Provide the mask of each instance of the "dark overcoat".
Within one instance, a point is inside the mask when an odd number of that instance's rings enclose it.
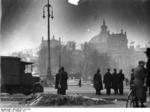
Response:
[[[133,84],[134,78],[134,73],[131,73],[130,84],[130,85]]]
[[[68,77],[68,76],[67,72],[63,71],[62,71],[57,74],[56,75],[55,88],[58,89],[64,90],[68,89],[67,81]]]
[[[139,67],[135,68],[134,75],[134,82],[136,95],[139,100],[147,101],[146,100],[146,93],[145,95],[146,92],[144,86],[144,81],[146,74],[146,69],[144,67],[138,66]]]
[[[58,89],[60,85],[60,75],[62,74],[58,73],[56,74],[55,83],[55,88]]]
[[[107,72],[104,76],[104,81],[103,81],[105,85],[105,88],[111,88],[112,86],[112,76],[110,72]]]
[[[118,87],[118,74],[117,73],[113,73],[112,76],[112,87],[113,89],[117,89]]]
[[[146,79],[147,77],[146,83],[149,88],[150,88],[150,60],[149,58],[146,64]]]
[[[96,73],[94,76],[93,83],[94,81],[94,88],[98,90],[104,89],[103,88],[101,74],[100,73]]]
[[[61,89],[65,90],[69,88],[68,87],[67,82],[68,76],[67,72],[63,71],[61,73],[61,80],[60,81]]]
[[[121,87],[122,89],[123,85],[123,82],[125,78],[123,73],[119,73],[118,76],[118,87],[120,88]]]

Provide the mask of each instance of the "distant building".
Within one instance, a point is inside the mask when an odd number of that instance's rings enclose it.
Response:
[[[135,67],[138,63],[139,60],[146,60],[146,57],[144,53],[145,49],[146,48],[139,48],[138,52],[134,47],[132,47],[128,48],[128,44],[127,33],[122,30],[124,29],[121,29],[120,33],[113,33],[111,34],[106,24],[105,20],[103,20],[103,25],[102,23],[101,29],[98,35],[94,36],[89,42],[90,45],[99,51],[99,53],[107,53],[112,59],[115,63],[116,64],[113,64],[110,62],[112,70],[114,68],[120,69],[124,69],[123,70],[126,74],[129,74],[131,68]],[[129,77],[128,75],[126,76]]]
[[[103,21],[103,26],[102,24],[101,29],[98,35],[94,36],[90,41],[91,46],[96,48],[99,52],[106,52],[108,48],[107,44],[108,46],[107,41],[108,43],[107,39],[109,38],[109,30],[108,32],[107,27],[104,19]]]
[[[133,46],[130,46],[129,50],[130,52],[130,57],[131,63],[130,61],[131,67],[137,66],[139,60],[143,60],[146,61],[147,59],[145,54],[144,53],[146,50],[146,48],[140,48],[142,47],[138,48],[140,47],[136,48],[138,47],[134,48]]]
[[[59,46],[59,40],[56,40],[54,36],[53,37],[50,41],[50,46],[51,48],[55,48],[55,47]],[[45,41],[43,37],[42,40],[41,47],[44,48],[42,47],[47,47],[48,45],[48,41],[46,39]]]
[[[47,70],[48,60],[47,62],[48,58],[48,54],[47,49],[48,51],[47,47],[48,49],[48,42],[46,39],[45,41],[43,37],[42,39],[39,52],[38,61],[38,65],[39,63],[38,67],[39,71],[42,75],[46,75],[47,74]],[[58,60],[59,56],[58,55],[60,50],[59,47],[60,43],[59,40],[55,39],[54,35],[53,37],[50,41],[50,45],[51,51],[50,50],[51,56],[51,66],[52,70],[51,68],[52,75],[55,75],[58,70],[59,64]]]

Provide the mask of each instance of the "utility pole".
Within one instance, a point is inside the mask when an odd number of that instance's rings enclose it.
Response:
[[[59,68],[61,68],[61,38],[59,38]]]
[[[49,81],[52,81],[51,77],[52,79],[51,68],[51,58],[50,45],[50,19],[53,19],[54,18],[53,13],[53,8],[51,4],[50,5],[49,0],[46,1],[48,2],[45,6],[44,4],[43,11],[43,18],[45,18],[46,17],[45,14],[45,8],[47,8],[47,22],[48,26],[47,25],[48,29],[47,28],[48,32],[48,59],[47,72],[47,77]],[[52,82],[49,83],[52,84]],[[51,8],[51,13],[50,11]]]

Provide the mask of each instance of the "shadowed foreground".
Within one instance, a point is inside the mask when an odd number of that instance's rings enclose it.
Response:
[[[27,99],[23,102],[21,102],[31,106],[55,106],[53,107],[58,106],[84,106],[82,107],[87,106],[93,106],[100,105],[113,104],[112,102],[101,99],[96,98],[92,98],[84,96],[76,95],[63,95],[47,94],[42,94],[38,95],[32,99],[33,98]]]

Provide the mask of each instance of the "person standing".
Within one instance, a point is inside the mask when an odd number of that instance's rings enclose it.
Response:
[[[145,101],[146,103],[146,91],[144,87],[146,75],[146,69],[144,68],[145,62],[143,61],[139,61],[139,65],[134,69],[134,78],[135,92],[137,100],[137,101],[141,103],[141,107],[145,107],[144,104]],[[139,107],[138,102],[136,106],[138,107],[138,105]]]
[[[111,93],[112,80],[112,76],[110,72],[110,69],[107,69],[107,73],[104,75],[104,79],[103,83],[105,84],[106,92],[107,95],[110,95]]]
[[[123,73],[122,69],[121,69],[118,74],[118,84],[119,94],[122,95],[123,95],[123,82],[125,78]]]
[[[94,87],[96,91],[96,95],[100,95],[101,93],[102,88],[103,90],[102,81],[101,74],[100,73],[100,69],[98,69],[96,74],[95,74],[93,79],[94,85]]]
[[[68,74],[67,73],[64,69],[64,67],[61,67],[58,74],[56,74],[56,77],[55,88],[58,89],[57,92],[57,94],[66,95],[66,91],[68,88],[67,82],[68,78]]]
[[[147,86],[149,89],[149,97],[150,95],[150,48],[147,48],[145,54],[146,52],[147,59],[148,57],[146,64],[146,78],[147,78],[146,82]]]
[[[82,79],[80,77],[79,82],[78,84],[80,88],[82,85]]]
[[[118,78],[117,69],[114,69],[114,72],[112,74],[112,88],[114,89],[114,93],[117,94],[118,94]]]
[[[60,85],[61,73],[61,69],[59,69],[57,75],[56,73],[55,84],[55,89],[57,89],[57,94],[60,94],[60,87],[61,89]]]

